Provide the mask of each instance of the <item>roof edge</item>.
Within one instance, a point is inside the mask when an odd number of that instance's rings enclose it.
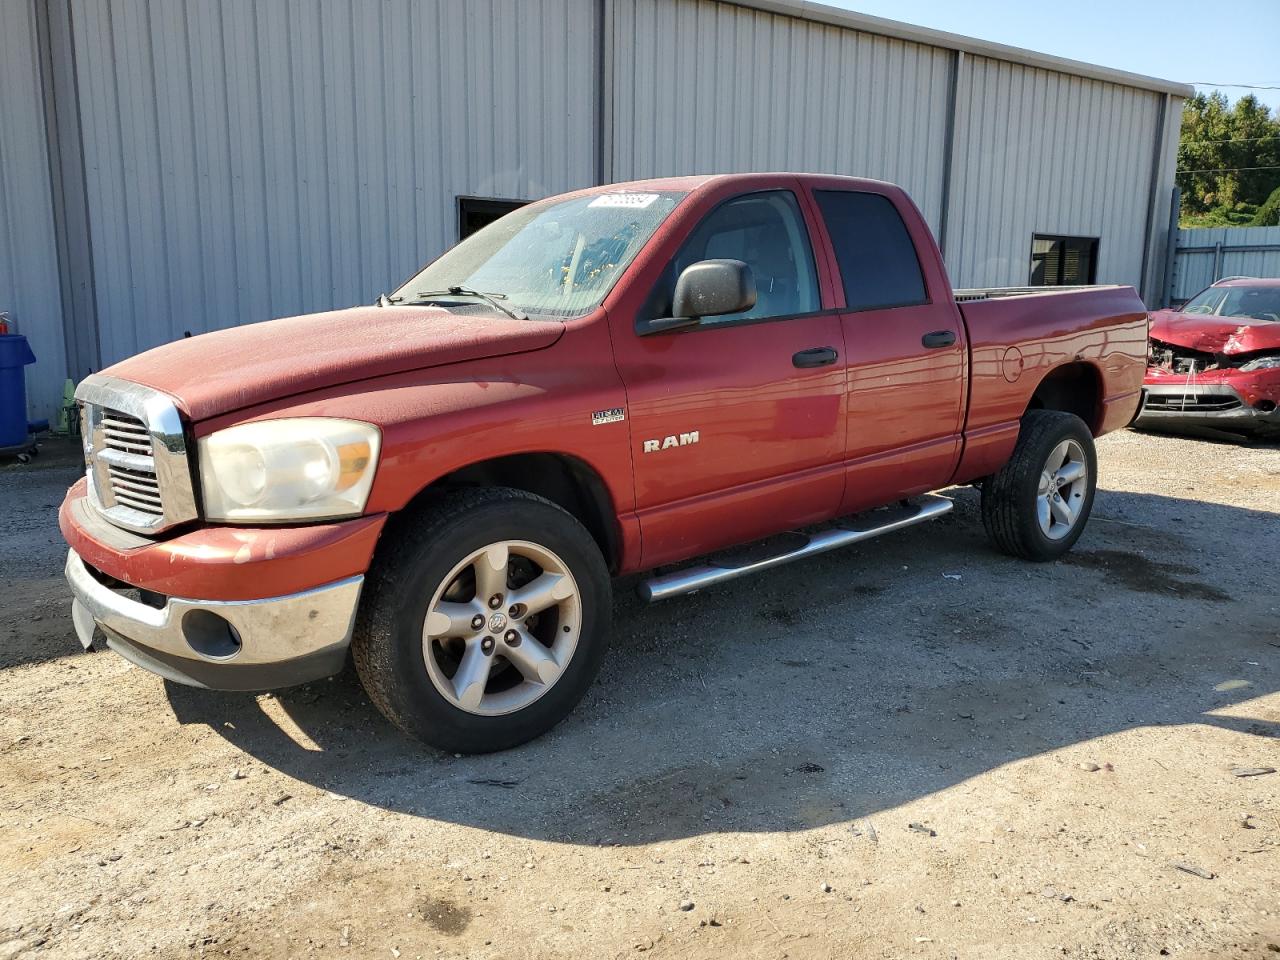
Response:
[[[1192,85],[1111,68],[990,41],[982,40],[804,0],[718,0],[731,5],[933,46],[1044,69],[1171,95],[1187,99],[1196,93]]]

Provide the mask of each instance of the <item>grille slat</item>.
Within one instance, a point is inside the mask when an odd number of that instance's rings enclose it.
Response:
[[[159,503],[160,497],[158,484],[154,479],[140,478],[135,478],[112,471],[110,477],[111,485],[114,490],[122,489],[155,498]]]
[[[149,456],[152,449],[148,438],[123,437],[105,430],[104,434],[112,446],[130,453],[136,453]]]
[[[107,411],[101,419],[101,423],[105,428],[136,433],[144,435],[150,434],[147,428],[139,419]]]
[[[162,508],[158,501],[153,501],[140,498],[123,491],[115,491],[116,502],[132,508],[140,512],[158,515],[162,512]]]
[[[126,469],[147,474],[154,474],[154,460],[152,456],[131,452],[115,446],[108,446],[104,444],[98,451],[98,458],[103,462],[113,467]]]

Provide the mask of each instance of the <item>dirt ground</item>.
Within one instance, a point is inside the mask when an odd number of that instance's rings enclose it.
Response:
[[[997,555],[983,539],[974,490],[950,490],[958,509],[934,525],[650,608],[618,584],[613,645],[600,679],[573,716],[545,739],[503,754],[460,759],[411,744],[380,719],[350,677],[256,698],[171,687],[109,653],[80,654],[71,626],[55,506],[78,471],[73,450],[52,448],[33,465],[0,467],[0,568],[6,586],[0,623],[0,957],[523,957],[952,958],[1274,957],[1280,954],[1280,773],[1240,774],[1280,766],[1280,449],[1124,433],[1100,441],[1101,483],[1092,524],[1067,561],[1033,566]]]

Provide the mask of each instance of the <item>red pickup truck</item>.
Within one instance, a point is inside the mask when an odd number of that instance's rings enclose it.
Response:
[[[985,527],[998,548],[1029,560],[1053,560],[1071,547],[1088,519],[1097,476],[1093,437],[1128,424],[1137,409],[1146,358],[1147,314],[1131,287],[1064,291],[952,291],[939,252],[919,211],[901,189],[883,182],[825,176],[767,174],[674,178],[594,188],[529,204],[465,240],[375,305],[233,328],[164,345],[87,378],[78,388],[88,471],[60,508],[76,629],[86,648],[100,635],[122,656],[171,680],[221,689],[266,689],[335,674],[350,654],[372,700],[402,730],[449,751],[507,748],[542,733],[572,710],[598,670],[609,630],[612,576],[648,571],[640,591],[655,601],[930,519],[952,506],[930,490],[979,483]]]

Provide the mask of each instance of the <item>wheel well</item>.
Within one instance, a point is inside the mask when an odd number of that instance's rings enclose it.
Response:
[[[603,481],[593,468],[582,461],[566,455],[551,453],[526,453],[497,458],[472,464],[438,478],[416,496],[411,506],[444,491],[461,487],[509,487],[538,495],[558,505],[574,516],[584,525],[599,547],[611,572],[616,572],[621,552],[620,537],[614,507]]]
[[[1027,409],[1057,410],[1072,413],[1080,417],[1095,436],[1100,426],[1102,403],[1102,381],[1097,369],[1091,364],[1084,362],[1073,362],[1058,367],[1047,374],[1037,387],[1028,404]]]

